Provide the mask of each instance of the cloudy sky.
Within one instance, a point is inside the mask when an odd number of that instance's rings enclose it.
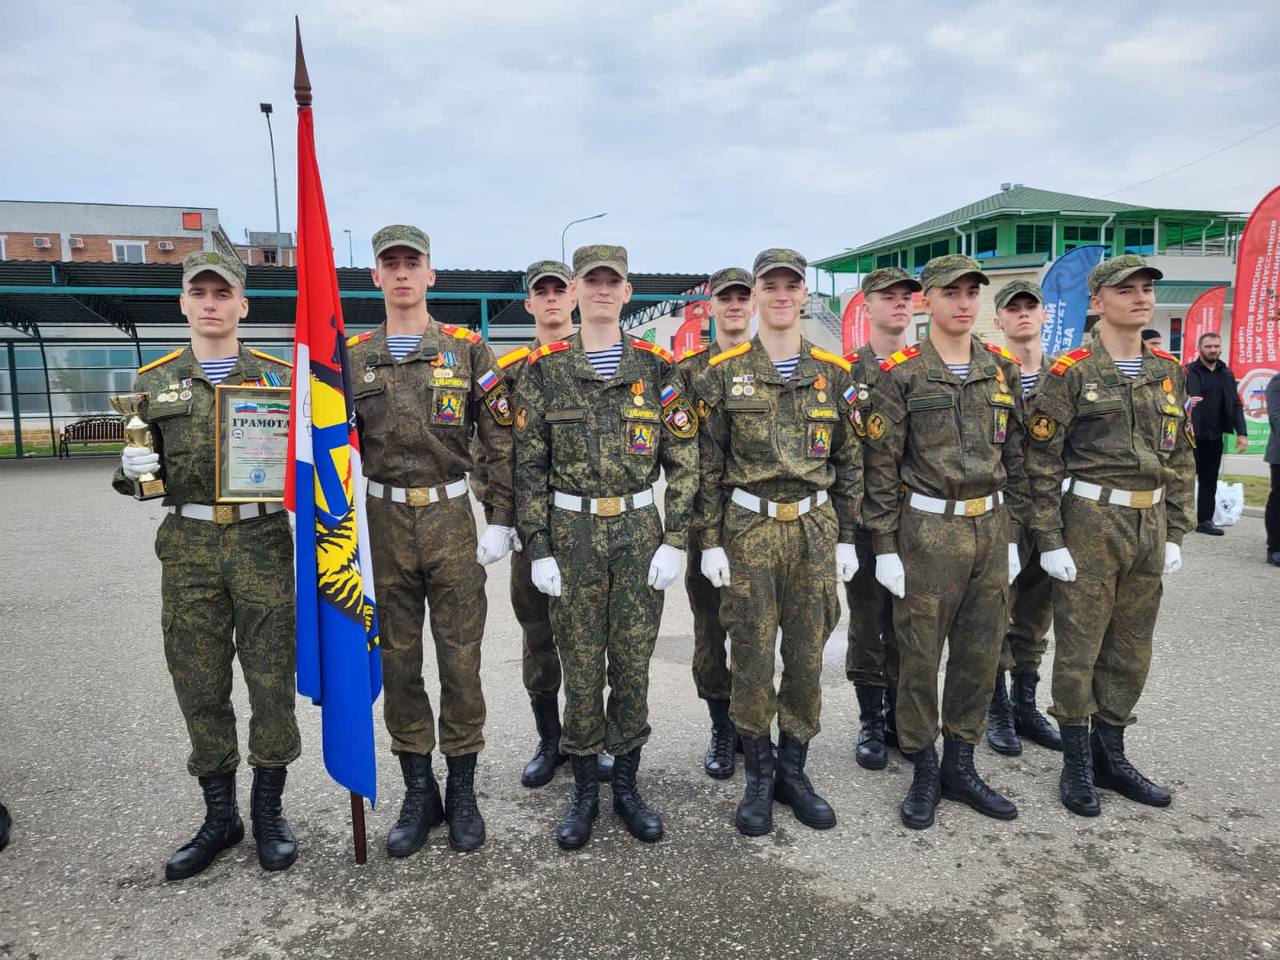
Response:
[[[44,5],[4,3],[0,16],[0,125],[8,145],[0,162],[0,198],[217,206],[228,233],[273,228],[270,157],[259,101],[273,101],[284,229],[294,224],[296,122],[292,108],[293,10],[299,11],[314,90],[319,156],[340,263],[346,262],[344,227],[354,232],[356,264],[369,263],[369,234],[384,222],[414,222],[429,230],[438,267],[513,268],[559,252],[560,230],[571,219],[607,211],[607,219],[570,229],[568,243],[624,242],[638,271],[704,271],[749,261],[763,246],[793,245],[815,260],[998,191],[1001,181],[1103,197],[1280,122],[1280,27],[1269,3],[989,2],[979,4],[714,0],[628,2],[413,0],[175,3],[94,0]],[[1280,178],[1279,127],[1191,168],[1114,195],[1117,200],[1154,205],[1248,211]]]

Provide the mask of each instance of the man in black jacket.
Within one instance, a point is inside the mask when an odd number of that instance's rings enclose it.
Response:
[[[1196,532],[1213,535],[1222,535],[1224,531],[1213,523],[1217,482],[1223,451],[1223,434],[1236,433],[1236,451],[1243,454],[1247,448],[1246,424],[1234,374],[1220,359],[1222,343],[1218,333],[1206,332],[1200,336],[1198,343],[1199,356],[1187,366],[1187,388],[1196,440],[1195,456],[1198,485]]]

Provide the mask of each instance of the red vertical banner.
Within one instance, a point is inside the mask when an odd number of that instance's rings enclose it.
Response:
[[[697,300],[688,302],[683,308],[684,321],[674,336],[672,344],[672,351],[677,358],[683,357],[687,352],[700,346],[702,342],[702,334],[708,315],[708,305],[706,301]]]
[[[1265,396],[1266,385],[1280,368],[1280,187],[1276,187],[1264,198],[1251,215],[1242,234],[1237,255],[1237,271],[1233,303],[1230,365],[1238,380],[1240,395],[1248,425],[1249,454],[1264,452],[1269,432]]]
[[[1200,336],[1206,333],[1220,333],[1226,295],[1228,287],[1224,285],[1210,289],[1200,295],[1192,305],[1183,321],[1182,362],[1186,364],[1194,360],[1198,354],[1198,343]]]
[[[848,303],[842,314],[842,353],[846,355],[868,340],[868,327],[865,310],[864,295],[862,291],[858,291]]]

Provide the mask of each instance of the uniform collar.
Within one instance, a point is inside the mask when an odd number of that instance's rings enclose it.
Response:
[[[970,336],[971,351],[968,377],[963,381],[951,371],[928,337],[918,345],[921,358],[925,361],[928,379],[956,384],[967,383],[972,381],[996,377],[997,365],[991,354],[986,349],[983,342],[975,336]]]

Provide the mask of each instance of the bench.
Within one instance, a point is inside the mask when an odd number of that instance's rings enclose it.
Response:
[[[58,458],[70,457],[69,444],[78,443],[83,445],[109,443],[123,443],[125,439],[124,418],[115,416],[96,416],[85,418],[66,425],[61,430],[59,435]]]

